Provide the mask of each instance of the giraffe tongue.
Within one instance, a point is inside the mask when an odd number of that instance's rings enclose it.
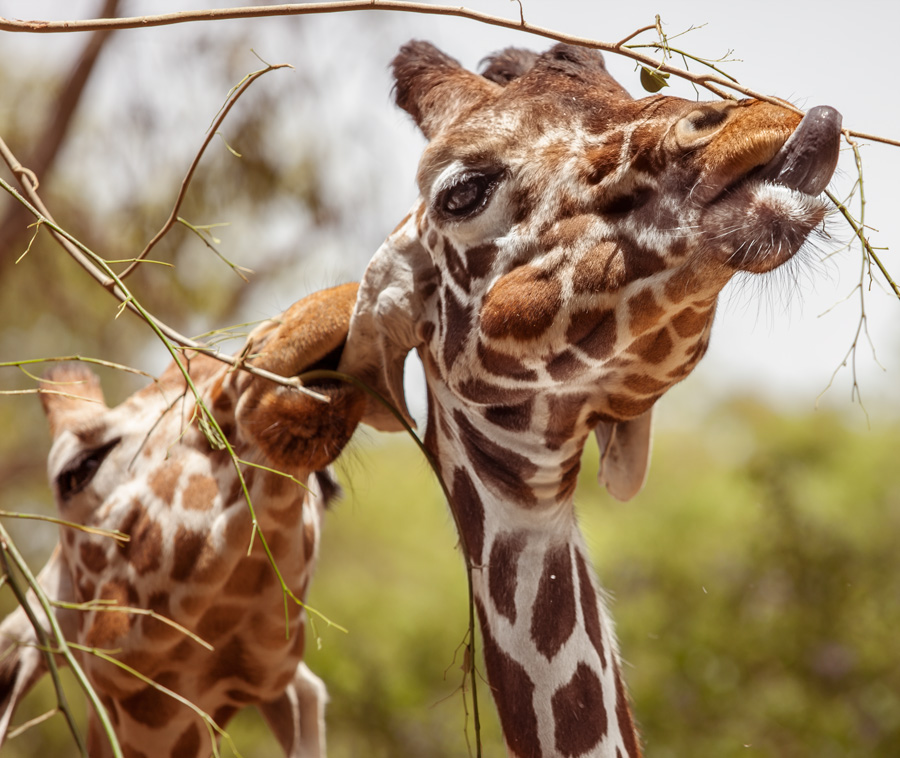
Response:
[[[811,195],[817,195],[823,191],[830,180],[838,161],[842,116],[837,110],[828,106],[817,106],[808,111],[794,132],[772,160],[763,167],[760,178]]]

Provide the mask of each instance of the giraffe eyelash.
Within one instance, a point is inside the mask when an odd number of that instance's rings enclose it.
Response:
[[[433,202],[433,208],[440,216],[449,220],[465,220],[477,215],[486,208],[493,194],[506,174],[505,169],[493,168],[484,170],[468,171],[458,176],[446,186],[438,191]]]
[[[84,490],[92,481],[105,459],[113,449],[120,442],[122,438],[115,438],[98,447],[82,451],[64,467],[55,480],[60,499],[64,501]]]

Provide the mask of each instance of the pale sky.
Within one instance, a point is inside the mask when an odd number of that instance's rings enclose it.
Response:
[[[900,139],[900,108],[896,95],[896,36],[900,23],[900,4],[886,0],[792,2],[761,0],[746,6],[714,0],[579,2],[572,0],[523,0],[527,22],[613,43],[660,14],[669,36],[706,24],[673,42],[699,56],[718,58],[733,50],[726,70],[748,87],[788,99],[803,108],[825,103],[841,110],[847,128]],[[351,14],[307,17],[302,41],[284,33],[277,20],[253,21],[254,47],[266,60],[305,65],[305,75],[326,79],[333,112],[323,117],[322,132],[335,131],[346,143],[333,151],[335,192],[355,198],[361,221],[352,246],[339,241],[323,244],[319,270],[302,282],[284,282],[261,298],[259,308],[270,312],[334,278],[358,278],[369,256],[415,199],[414,172],[423,141],[408,119],[391,104],[387,63],[400,45],[412,37],[428,39],[471,68],[486,54],[510,44],[540,50],[553,44],[542,38],[454,18],[406,14]],[[723,298],[709,354],[686,383],[661,401],[664,418],[740,392],[757,392],[787,410],[810,411],[849,347],[858,322],[859,297],[851,292],[860,276],[859,246],[808,268],[797,285],[784,278],[733,285]],[[884,372],[873,360],[867,345],[861,345],[858,358],[859,379],[870,415],[876,420],[900,410],[900,302],[875,283],[866,300],[870,329]],[[875,245],[900,249],[900,148],[871,144],[863,148],[868,225]],[[159,62],[143,50],[191,35],[196,24],[173,28],[121,32],[118,50],[130,53],[129,64],[139,66],[143,54],[149,78]],[[0,16],[59,18],[90,14],[100,4],[80,2],[0,2]],[[2,34],[0,52],[23,58],[62,50],[69,41],[36,34],[26,38]],[[607,66],[635,97],[643,96],[632,61],[607,55]],[[849,410],[850,372],[843,370],[822,404]],[[354,166],[362,157],[376,165],[377,184],[366,196],[355,186]],[[518,16],[518,6],[510,0],[472,0],[467,6],[494,15]],[[831,190],[845,196],[856,178],[850,154],[844,153]],[[184,8],[181,3],[134,1],[123,6],[127,16]],[[114,98],[123,84],[113,66],[104,72],[104,86],[93,96]],[[849,228],[837,219],[829,227],[835,237],[832,251],[851,238]],[[893,249],[881,255],[896,281],[900,276],[900,256]],[[164,82],[157,86],[160,103],[177,96],[178,88]],[[673,81],[669,94],[696,99],[691,87]],[[310,51],[322,61],[309,66]],[[184,71],[185,82],[201,72]],[[865,427],[861,413],[850,418]],[[206,123],[214,110],[200,113]]]

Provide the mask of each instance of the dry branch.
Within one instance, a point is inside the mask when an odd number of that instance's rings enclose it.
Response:
[[[36,141],[36,146],[26,161],[35,177],[44,178],[51,169],[68,133],[76,110],[101,53],[111,36],[112,30],[98,30],[91,36],[66,80],[60,88],[60,95],[53,113],[47,120],[46,128]],[[0,221],[0,260],[14,248],[14,244],[27,222],[28,212],[19,204],[13,204]],[[115,16],[119,0],[106,0],[101,11],[101,17]]]

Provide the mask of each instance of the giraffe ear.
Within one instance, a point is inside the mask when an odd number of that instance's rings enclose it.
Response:
[[[427,138],[431,139],[444,127],[475,108],[491,100],[501,89],[499,85],[463,68],[460,63],[427,42],[414,40],[404,45],[392,63],[395,85],[396,103],[410,114]]]
[[[61,431],[107,409],[98,377],[82,363],[63,363],[50,368],[45,374],[40,386],[40,397],[44,411],[48,419],[52,438],[56,438]]]
[[[600,450],[600,466],[597,479],[617,500],[626,501],[634,497],[640,490],[646,481],[650,458],[652,429],[652,408],[636,418],[627,421],[615,423],[602,422],[594,429]]]
[[[389,238],[374,255],[363,277],[339,369],[364,381],[394,406],[411,426],[415,424],[406,406],[403,385],[405,359],[410,350],[422,343],[422,323],[423,305],[421,293],[435,272],[430,257],[417,240],[401,236]],[[375,398],[369,397],[362,421],[382,431],[402,431],[403,426],[387,408]]]

